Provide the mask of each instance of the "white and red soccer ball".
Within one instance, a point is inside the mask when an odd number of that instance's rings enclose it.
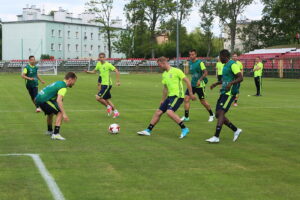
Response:
[[[114,134],[118,134],[120,131],[120,126],[117,124],[111,124],[108,129],[109,133]]]

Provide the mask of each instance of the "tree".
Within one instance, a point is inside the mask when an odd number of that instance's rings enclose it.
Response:
[[[172,7],[173,12],[172,13],[173,18],[177,19],[176,18],[176,7],[177,1],[178,1],[178,8],[179,14],[178,12],[179,27],[183,24],[183,20],[186,19],[187,19],[191,12],[191,10],[195,0],[179,0],[174,0],[173,3],[174,5]]]
[[[154,59],[155,55],[155,52],[156,36],[155,32],[158,25],[168,14],[170,14],[174,5],[171,0],[131,0],[126,6],[127,11],[130,12],[133,10],[137,10],[138,9],[142,10],[142,15],[138,16],[139,17],[145,22],[147,23],[148,28],[150,35],[150,43],[151,55]]]
[[[216,16],[218,16],[222,24],[228,27],[229,29],[231,44],[231,51],[232,53],[235,49],[235,43],[237,28],[237,21],[239,16],[244,12],[245,8],[253,2],[253,0],[209,0],[212,5],[213,5],[214,11]]]
[[[113,24],[111,17],[111,14],[113,6],[113,0],[90,0],[90,1],[86,3],[89,12],[97,14],[96,15],[96,17],[93,21],[100,23],[103,27],[99,30],[105,34],[105,38],[107,41],[108,53],[108,57],[111,57],[112,47],[112,40],[115,36],[114,33],[117,29],[112,26]]]
[[[211,52],[212,44],[212,40],[213,36],[212,29],[214,17],[212,3],[211,5],[209,0],[204,0],[204,1],[199,11],[202,20],[200,24],[200,25],[204,32],[204,38],[206,42],[207,49],[207,53],[206,56],[209,57]]]

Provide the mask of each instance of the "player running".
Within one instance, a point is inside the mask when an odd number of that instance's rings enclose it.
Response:
[[[102,90],[101,89],[101,86],[102,80],[100,72],[100,65],[105,63],[105,55],[104,58],[101,52],[98,56],[99,56],[98,59],[98,61],[94,69],[95,70],[90,71],[86,70],[85,72],[91,74],[96,74],[97,72],[98,71],[99,71],[98,84],[98,91]]]
[[[209,113],[209,117],[208,122],[212,122],[214,119],[214,115],[211,109],[211,107],[205,98],[206,98],[205,89],[206,84],[208,81],[207,77],[208,73],[208,72],[203,61],[199,59],[197,59],[197,53],[195,49],[193,49],[189,51],[190,62],[189,60],[189,70],[192,77],[191,80],[192,91],[194,95],[196,92],[198,96],[201,104],[206,108]],[[186,90],[184,101],[184,103],[185,115],[180,119],[183,121],[189,121],[190,100],[189,92],[190,91]]]
[[[182,80],[186,83],[190,97],[193,100],[197,99],[193,94],[192,88],[189,80],[181,70],[177,68],[171,67],[168,62],[166,57],[160,57],[157,61],[159,67],[164,71],[162,75],[163,93],[161,103],[159,109],[155,112],[153,117],[147,129],[137,132],[140,135],[150,136],[151,132],[154,127],[159,121],[161,116],[166,112],[169,117],[173,120],[179,125],[181,129],[181,133],[180,138],[185,137],[189,133],[189,129],[185,126],[183,122],[180,118],[175,112],[179,108],[183,101],[184,95],[183,89]]]
[[[42,110],[35,104],[34,100],[38,93],[38,81],[39,81],[43,84],[46,82],[42,80],[38,73],[38,68],[36,65],[36,61],[34,56],[29,56],[29,64],[26,65],[23,70],[22,74],[22,78],[25,79],[26,83],[26,87],[30,96],[32,101],[36,107],[36,112],[40,112]]]
[[[120,86],[120,74],[117,68],[116,68],[110,63],[105,60],[105,54],[100,52],[99,57],[100,62],[98,62],[94,70],[92,71],[85,71],[88,73],[96,73],[97,69],[100,72],[100,76],[102,80],[101,86],[99,91],[97,95],[96,96],[96,100],[102,104],[107,108],[107,112],[109,116],[110,116],[112,112],[114,113],[113,118],[117,118],[120,114],[110,99],[111,99],[111,95],[110,91],[112,87],[112,81],[110,76],[110,72],[112,71],[116,72],[116,77],[117,81],[116,82],[117,86]]]
[[[235,98],[235,96],[238,92],[239,88],[239,84],[243,81],[243,77],[239,66],[232,60],[230,60],[230,52],[227,50],[222,50],[220,53],[220,58],[221,62],[225,64],[223,71],[223,75],[222,80],[215,83],[211,85],[211,89],[215,88],[218,85],[222,84],[222,87],[220,91],[220,96],[217,102],[216,109],[216,116],[218,120],[216,128],[215,135],[205,141],[211,143],[217,143],[220,141],[219,137],[223,124],[229,127],[234,132],[234,136],[233,141],[235,142],[238,138],[242,130],[233,125],[225,115]]]
[[[232,57],[232,61],[233,59],[240,68],[241,73],[243,76],[243,66],[242,62],[238,60],[238,57],[236,53],[234,53]],[[238,106],[237,101],[238,103],[239,95],[239,91],[237,94],[233,105],[236,106]]]
[[[62,81],[58,81],[51,84],[42,89],[38,94],[35,99],[35,103],[39,106],[41,107],[41,108],[47,116],[47,124],[48,130],[45,134],[50,135],[52,139],[61,140],[66,140],[59,133],[62,120],[66,121],[70,121],[64,109],[63,103],[63,99],[66,94],[67,90],[67,87],[72,87],[75,83],[77,79],[77,78],[76,74],[72,72],[68,72],[65,76],[64,80]],[[53,131],[53,115],[57,115],[55,124],[54,133]]]

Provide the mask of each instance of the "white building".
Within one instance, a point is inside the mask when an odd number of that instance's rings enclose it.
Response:
[[[23,9],[22,15],[17,15],[18,21],[2,22],[3,42],[2,50],[3,60],[22,59],[27,59],[29,55],[33,55],[38,59],[42,54],[46,54],[58,59],[92,58],[97,58],[99,52],[104,52],[108,55],[107,43],[103,32],[101,32],[101,25],[90,20],[95,19],[95,14],[91,13],[82,13],[77,17],[73,17],[73,14],[61,8],[49,15],[47,15],[34,5]],[[118,19],[114,20],[114,26],[120,33],[122,30],[122,20]],[[125,55],[117,53],[112,50],[112,58],[121,58]]]

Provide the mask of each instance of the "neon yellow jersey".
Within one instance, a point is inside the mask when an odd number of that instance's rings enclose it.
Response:
[[[260,63],[255,64],[253,69],[255,69],[257,67],[261,68],[260,69],[256,71],[254,71],[254,77],[262,76],[263,66],[264,68],[263,63],[259,62]]]
[[[220,62],[218,62],[216,63],[217,73],[218,75],[222,75],[223,74],[223,70],[224,64]]]
[[[62,88],[58,91],[58,95],[65,96],[67,91],[67,88]]]
[[[114,71],[116,69],[111,63],[107,62],[103,63],[103,64],[100,62],[98,62],[94,70],[95,70],[100,72],[100,75],[102,79],[102,85],[112,85],[112,83],[110,75],[110,71]]]
[[[243,70],[243,66],[242,61],[241,63],[238,59],[236,62],[236,63],[240,68],[240,70]]]
[[[169,71],[165,71],[162,75],[162,84],[163,84],[167,87],[168,91],[168,96],[176,96],[180,98],[184,98],[184,94],[183,90],[182,79],[186,77],[184,73],[179,69],[177,68],[171,67]]]

